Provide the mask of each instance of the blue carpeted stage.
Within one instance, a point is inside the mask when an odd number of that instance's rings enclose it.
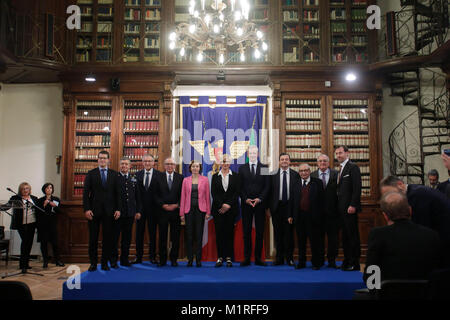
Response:
[[[63,300],[124,300],[128,299],[141,300],[278,300],[318,299],[322,300],[339,299],[352,299],[354,289],[364,288],[361,272],[345,272],[324,267],[318,271],[312,270],[310,265],[305,269],[296,270],[292,267],[284,266],[272,266],[270,262],[268,267],[253,266],[240,268],[238,262],[231,268],[214,268],[214,262],[204,262],[202,268],[186,268],[186,262],[181,262],[178,267],[167,266],[159,268],[146,262],[132,267],[124,267],[106,272],[99,269],[95,272],[85,272],[81,274],[81,290],[69,290],[65,282],[63,286]]]

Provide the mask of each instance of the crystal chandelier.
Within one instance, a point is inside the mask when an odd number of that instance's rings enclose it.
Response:
[[[205,57],[204,51],[209,50],[215,51],[217,61],[212,61],[218,64],[223,65],[227,63],[225,56],[227,52],[238,54],[239,52],[241,62],[245,62],[246,56],[246,51],[250,51],[257,60],[262,56],[262,51],[268,51],[268,46],[264,39],[264,33],[258,29],[256,25],[249,21],[249,16],[250,6],[247,0],[209,0],[210,6],[206,5],[207,0],[190,0],[189,5],[189,22],[177,24],[175,31],[170,33],[169,38],[169,48],[172,50],[178,50],[178,53],[182,58],[186,53],[187,48],[193,48],[196,52],[196,58],[198,62],[202,62]]]

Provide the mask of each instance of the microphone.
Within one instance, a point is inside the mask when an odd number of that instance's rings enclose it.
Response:
[[[7,187],[7,189],[6,187],[7,191],[14,192],[10,189],[12,188]]]

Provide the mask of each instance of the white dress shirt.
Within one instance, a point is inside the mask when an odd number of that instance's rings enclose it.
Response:
[[[252,172],[252,165],[254,165],[255,171],[255,175],[257,171],[257,162],[249,162],[249,167],[251,174]]]
[[[289,167],[287,170],[283,170],[282,168],[279,169],[280,173],[280,185],[279,194],[279,198],[280,202],[282,200],[283,184],[283,176],[284,176],[283,172],[286,171],[287,189],[287,200],[289,200],[289,195],[290,177],[290,172]]]
[[[169,186],[169,176],[171,179],[173,184],[173,171],[170,175],[166,170],[166,179]]]
[[[225,191],[226,192],[228,188],[229,184],[229,176],[232,175],[232,171],[230,169],[228,173],[229,174],[224,175],[222,172],[222,170],[220,170],[218,174],[220,177],[221,175],[222,184],[223,188]]]
[[[36,222],[35,211],[34,207],[31,205],[32,204],[35,205],[34,204],[33,200],[31,198],[27,201],[29,201],[31,204],[29,204],[28,205],[28,209],[26,209],[27,204],[25,199],[22,199],[24,207],[23,212],[24,212],[23,217],[23,224],[30,224]]]
[[[304,181],[306,181],[306,185],[308,185],[310,183],[311,179],[311,177],[308,177],[308,179],[304,180],[306,179],[301,179],[301,185],[303,188]]]
[[[328,167],[325,172],[324,172],[319,169],[318,172],[318,177],[322,182],[322,177],[323,172],[325,174],[325,178],[326,184],[327,186],[329,181],[330,175],[330,170]]]

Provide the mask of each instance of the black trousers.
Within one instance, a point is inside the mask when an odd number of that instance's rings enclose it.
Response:
[[[112,263],[117,262],[119,256],[118,251],[118,243],[121,234],[121,246],[120,263],[128,262],[129,251],[131,242],[133,222],[134,222],[134,217],[121,217],[113,222],[113,237],[111,258],[110,260]]]
[[[293,233],[294,235],[294,225],[288,223],[286,216],[286,212],[288,209],[288,205],[280,202],[276,211],[272,216],[272,221],[274,233],[274,237],[276,249],[276,261],[284,261],[284,260],[288,261],[293,260],[294,240]]]
[[[259,261],[261,260],[263,244],[263,238],[265,223],[265,211],[264,206],[260,203],[253,208],[252,206],[245,204],[242,207],[243,238],[244,242],[244,259],[250,261],[252,248],[252,240],[251,238],[252,230],[253,216],[255,219],[255,231],[256,235],[255,240],[255,261]]]
[[[57,237],[57,221],[56,217],[52,217],[46,218],[39,222],[38,232],[39,238],[41,245],[41,250],[44,261],[48,261],[48,243],[50,242],[52,246],[53,251],[53,255],[56,260],[59,260],[58,235]]]
[[[223,258],[221,259],[229,258],[233,258],[234,254],[233,246],[234,240],[234,225],[235,217],[234,213],[231,208],[230,210],[223,214],[217,213],[214,215],[214,219],[216,238],[216,242],[218,258]]]
[[[358,224],[358,214],[349,214],[345,213],[343,217],[343,232],[342,236],[344,253],[344,265],[359,265],[360,253],[360,240]]]
[[[323,227],[320,222],[314,221],[312,213],[308,212],[301,212],[300,217],[296,223],[296,229],[298,241],[298,261],[302,264],[306,263],[306,247],[307,239],[309,239],[311,249],[312,257],[311,261],[313,266],[320,267],[324,264],[324,244]]]
[[[102,251],[101,264],[107,264],[110,259],[111,254],[112,242],[112,229],[114,218],[112,213],[109,214],[105,213],[97,214],[99,213],[94,213],[93,219],[88,221],[89,233],[89,258],[91,264],[98,264],[98,241],[100,229],[100,226],[102,226]]]
[[[36,227],[36,223],[33,223],[29,224],[24,224],[19,227],[18,230],[20,236],[22,241],[21,244],[21,250],[19,266],[21,270],[27,267],[29,262],[30,254],[32,248]]]
[[[136,222],[136,253],[137,259],[142,259],[144,250],[144,244],[145,230],[146,226],[148,227],[149,239],[149,256],[150,260],[156,259],[156,236],[158,221],[158,214],[155,209],[153,212],[148,212],[142,214],[140,219]]]
[[[193,255],[195,251],[196,260],[197,262],[201,262],[202,252],[202,244],[204,223],[206,214],[203,211],[202,213],[196,205],[189,213],[185,215],[185,235],[186,249],[187,257],[189,261],[193,261]]]
[[[159,220],[159,247],[160,263],[166,263],[167,259],[168,231],[170,226],[170,240],[171,244],[170,257],[170,261],[177,261],[179,253],[180,233],[181,226],[180,225],[181,222],[179,214],[179,210],[175,210],[171,212],[165,211],[164,210],[160,213]]]
[[[341,228],[342,224],[342,217],[326,217],[325,226],[325,231],[327,238],[327,258],[328,262],[335,261],[338,254],[339,244],[339,232]]]

